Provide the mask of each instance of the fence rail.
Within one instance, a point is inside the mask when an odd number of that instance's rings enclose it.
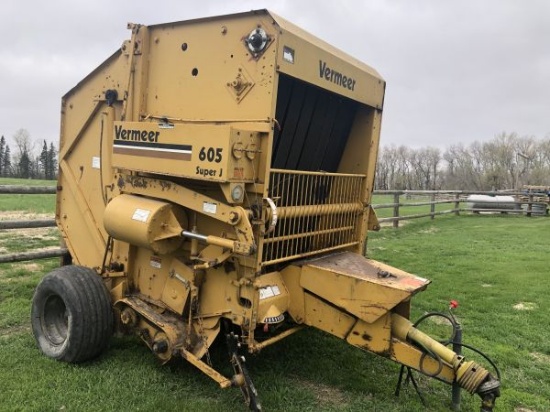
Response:
[[[0,255],[0,263],[12,263],[40,259],[66,256],[69,251],[65,248],[60,247],[58,248],[51,248],[44,250],[13,253]],[[50,219],[22,220],[0,220],[0,230],[14,230],[55,227],[56,225],[54,217]],[[38,194],[56,194],[56,187],[48,186],[27,186],[5,185],[0,185],[0,194],[23,194],[27,195]]]
[[[380,223],[391,222],[394,228],[399,228],[399,222],[426,217],[433,219],[437,216],[452,214],[457,216],[464,212],[471,213],[480,213],[523,214],[529,217],[547,215],[549,203],[547,195],[545,200],[541,200],[541,195],[536,193],[527,193],[519,191],[511,192],[448,191],[400,191],[378,190],[373,193],[377,196],[391,196],[394,202],[373,204],[373,208],[378,211],[391,208],[390,216],[382,216],[378,219]],[[67,248],[60,248],[0,255],[0,263],[15,262],[63,256],[68,253]],[[468,195],[509,196],[513,196],[515,200],[511,202],[507,202],[509,206],[513,204],[513,208],[479,207],[467,207],[473,201],[468,199]],[[28,220],[12,220],[0,221],[0,230],[11,230],[56,227],[55,219]],[[0,185],[0,194],[56,194],[56,187],[40,186],[22,186]],[[443,205],[451,205],[449,209],[440,210]],[[417,209],[429,206],[429,211]],[[488,202],[487,207],[492,203]]]
[[[462,212],[477,213],[523,214],[527,217],[548,215],[549,196],[537,193],[527,193],[520,191],[495,192],[465,191],[380,191],[373,191],[376,196],[393,196],[393,203],[372,204],[375,210],[392,209],[391,216],[378,218],[380,223],[391,222],[394,228],[398,227],[400,221],[428,217],[432,219],[439,215],[450,214],[458,215]],[[512,197],[514,201],[498,201],[494,202],[467,198],[471,195],[502,196]],[[407,214],[403,214],[403,208],[407,208],[407,212],[417,207],[430,206],[429,212]],[[452,205],[449,209],[441,210],[440,206],[445,204]],[[422,201],[410,201],[412,199],[422,199]],[[501,207],[504,203],[508,207]],[[402,201],[403,196],[407,201]],[[435,210],[438,205],[440,210]],[[426,202],[425,198],[431,199]]]
[[[33,186],[11,185],[0,185],[0,194],[56,194],[56,187],[52,186]]]

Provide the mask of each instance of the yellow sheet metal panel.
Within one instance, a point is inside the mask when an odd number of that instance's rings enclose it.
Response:
[[[274,324],[282,322],[285,318],[284,314],[287,310],[290,298],[289,294],[282,277],[279,272],[274,272],[262,275],[257,278],[254,286],[259,290],[259,302],[257,312],[257,324]]]
[[[304,289],[300,286],[301,271],[301,267],[293,265],[289,265],[281,271],[281,275],[284,281],[286,287],[289,293],[290,301],[289,300],[288,312],[295,322],[300,324],[304,322],[305,316],[305,296]]]
[[[233,119],[266,119],[273,116],[272,102],[276,85],[276,56],[277,50],[274,44],[277,32],[269,15],[263,11],[246,13],[158,25],[148,26],[148,49],[147,88],[145,95],[144,111],[148,114],[160,116],[172,116],[190,119],[214,120]],[[253,57],[243,40],[257,27],[261,27],[273,40],[269,42],[261,57],[257,59]]]
[[[305,323],[331,334],[342,339],[346,338],[356,321],[354,317],[324,302],[318,298],[307,293],[306,292],[304,301],[305,303]]]
[[[260,133],[248,130],[243,130],[229,126],[209,123],[195,124],[175,124],[161,121],[137,122],[122,122],[114,122],[112,154],[113,166],[128,169],[159,174],[185,177],[203,180],[251,182],[255,182],[260,156]]]
[[[302,267],[302,275],[300,283],[303,288],[342,308],[368,323],[372,323],[401,302],[407,299],[413,294],[425,288],[429,284],[427,280],[365,258],[358,254],[350,252],[333,254],[319,259],[314,259]]]
[[[193,271],[179,259],[176,258],[172,260],[169,271],[169,276],[166,280],[162,294],[161,300],[176,313],[181,314],[183,313],[191,288],[194,288],[195,277]]]
[[[370,351],[379,354],[383,356],[387,356],[391,342],[391,318],[389,312],[388,314],[379,318],[378,320],[371,324],[361,320],[358,320],[351,331],[346,338],[347,342],[364,350]]]
[[[374,69],[292,24],[274,13],[269,12],[281,29],[278,41],[277,66],[279,71],[373,107],[382,109],[383,104],[385,82],[382,78]]]
[[[117,51],[63,96],[61,108],[61,126],[60,130],[58,186],[60,190],[56,205],[56,219],[74,262],[89,267],[96,267],[103,256],[107,235],[103,228],[102,221],[104,205],[104,195],[101,183],[102,178],[101,173],[102,166],[108,169],[111,165],[102,163],[101,155],[103,149],[100,144],[101,140],[105,141],[103,125],[104,117],[103,113],[106,109],[105,98],[105,91],[127,83],[127,77],[129,69],[127,57]]]

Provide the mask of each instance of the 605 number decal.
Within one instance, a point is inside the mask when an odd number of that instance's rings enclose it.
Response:
[[[199,152],[199,159],[200,161],[204,161],[220,163],[222,160],[222,148],[204,147],[202,147]]]

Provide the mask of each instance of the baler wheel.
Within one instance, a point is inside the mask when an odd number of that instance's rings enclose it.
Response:
[[[46,356],[57,360],[74,363],[82,362],[94,358],[104,351],[108,344],[113,330],[113,315],[109,293],[100,276],[93,270],[85,267],[68,265],[58,268],[46,275],[37,286],[33,297],[31,315],[32,330],[39,347]]]

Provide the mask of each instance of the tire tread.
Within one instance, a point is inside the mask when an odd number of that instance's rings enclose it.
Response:
[[[75,363],[87,361],[101,354],[107,348],[113,329],[113,312],[109,292],[103,283],[102,278],[91,269],[86,267],[69,265],[55,269],[44,277],[37,287],[33,298],[32,313],[32,323],[33,333],[41,350],[48,356],[61,361]],[[42,314],[43,301],[52,294],[57,294],[64,302],[72,318],[66,343],[60,350],[45,338],[40,321]]]

